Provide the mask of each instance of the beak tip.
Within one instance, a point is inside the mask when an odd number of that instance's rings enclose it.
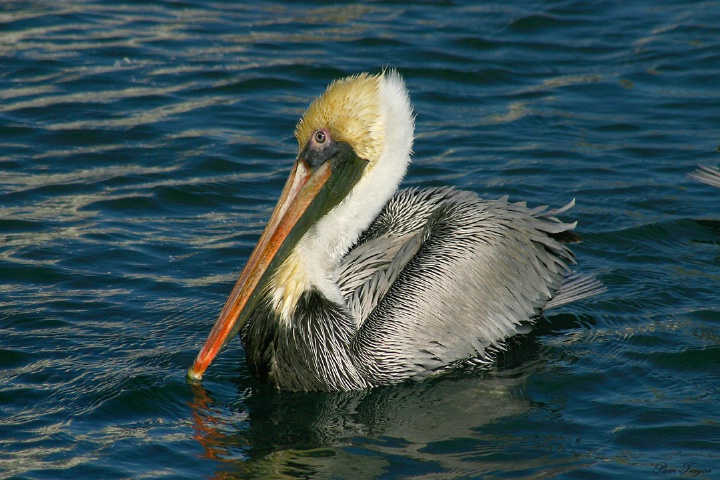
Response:
[[[200,383],[202,380],[204,369],[196,369],[196,365],[194,363],[188,370],[187,375],[187,379],[192,383]]]

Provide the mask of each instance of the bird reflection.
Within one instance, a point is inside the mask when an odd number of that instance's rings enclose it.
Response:
[[[201,384],[193,384],[194,399],[192,403],[195,437],[204,446],[205,457],[223,462],[228,469],[214,478],[295,478],[299,475],[326,475],[343,478],[374,478],[386,465],[381,455],[353,455],[350,461],[338,461],[339,457],[350,456],[346,449],[391,452],[395,455],[418,455],[436,463],[441,457],[453,469],[452,463],[462,461],[434,453],[422,453],[422,449],[430,443],[447,439],[473,437],[473,429],[508,416],[520,415],[529,409],[529,402],[523,397],[522,378],[490,379],[464,378],[343,393],[303,392],[282,392],[260,385],[239,395],[241,402],[231,406],[217,404]],[[350,465],[360,469],[356,472],[337,472]],[[359,467],[357,459],[362,459],[363,465]]]
[[[530,339],[533,362],[528,364],[524,353],[520,359],[511,355],[515,352],[525,352],[529,346],[508,350],[507,356],[499,358],[502,372],[461,372],[432,381],[349,392],[291,392],[279,391],[249,378],[243,378],[237,386],[238,392],[230,394],[233,404],[219,404],[202,384],[191,384],[194,396],[192,404],[195,437],[205,450],[204,457],[223,463],[214,478],[296,478],[300,477],[373,478],[388,472],[388,457],[404,462],[411,460],[438,465],[442,470],[473,472],[495,468],[524,468],[528,466],[489,465],[474,458],[483,452],[472,452],[473,458],[464,458],[462,454],[441,451],[443,442],[476,442],[491,455],[508,446],[493,440],[479,440],[483,428],[506,418],[523,416],[531,409],[524,387],[528,375],[546,366],[542,353],[538,356],[537,343]]]

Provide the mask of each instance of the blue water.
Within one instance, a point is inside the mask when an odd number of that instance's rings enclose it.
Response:
[[[4,478],[381,478],[718,478],[720,474],[720,190],[687,178],[697,164],[720,165],[720,7],[716,1],[638,2],[537,1],[533,2],[263,3],[256,7],[220,1],[116,2],[3,2],[0,6],[0,475]],[[531,335],[512,343],[493,370],[350,394],[293,394],[268,391],[250,378],[238,340],[216,360],[200,388],[184,378],[274,205],[297,150],[292,129],[309,102],[334,78],[395,65],[405,78],[417,113],[416,156],[404,184],[418,186],[453,184],[483,196],[559,206],[576,197],[578,205],[562,218],[576,221],[584,242],[574,247],[581,272],[595,273],[609,289],[597,298],[548,312]]]

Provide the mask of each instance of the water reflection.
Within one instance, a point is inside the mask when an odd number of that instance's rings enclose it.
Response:
[[[438,379],[432,382],[407,384],[358,392],[326,393],[303,393],[281,392],[260,386],[238,385],[238,401],[230,406],[214,401],[212,394],[199,385],[193,385],[194,399],[192,406],[196,440],[204,447],[206,457],[223,462],[223,467],[214,478],[293,478],[310,476],[324,478],[374,478],[393,469],[391,464],[396,460],[421,473],[451,472],[455,475],[475,475],[493,470],[564,469],[563,465],[577,467],[576,461],[536,454],[518,462],[504,450],[520,446],[519,452],[530,448],[524,438],[507,438],[504,433],[485,428],[507,418],[521,418],[532,410],[524,388],[527,375],[508,377],[482,374]]]

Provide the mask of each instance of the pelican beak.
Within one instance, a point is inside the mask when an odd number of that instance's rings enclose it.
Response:
[[[308,229],[345,197],[360,178],[367,162],[361,159],[348,147],[338,149],[338,153],[314,169],[301,157],[296,161],[272,215],[205,343],[188,372],[189,380],[200,381],[206,369],[225,345],[245,325],[265,293],[264,288],[274,271],[279,267]]]

